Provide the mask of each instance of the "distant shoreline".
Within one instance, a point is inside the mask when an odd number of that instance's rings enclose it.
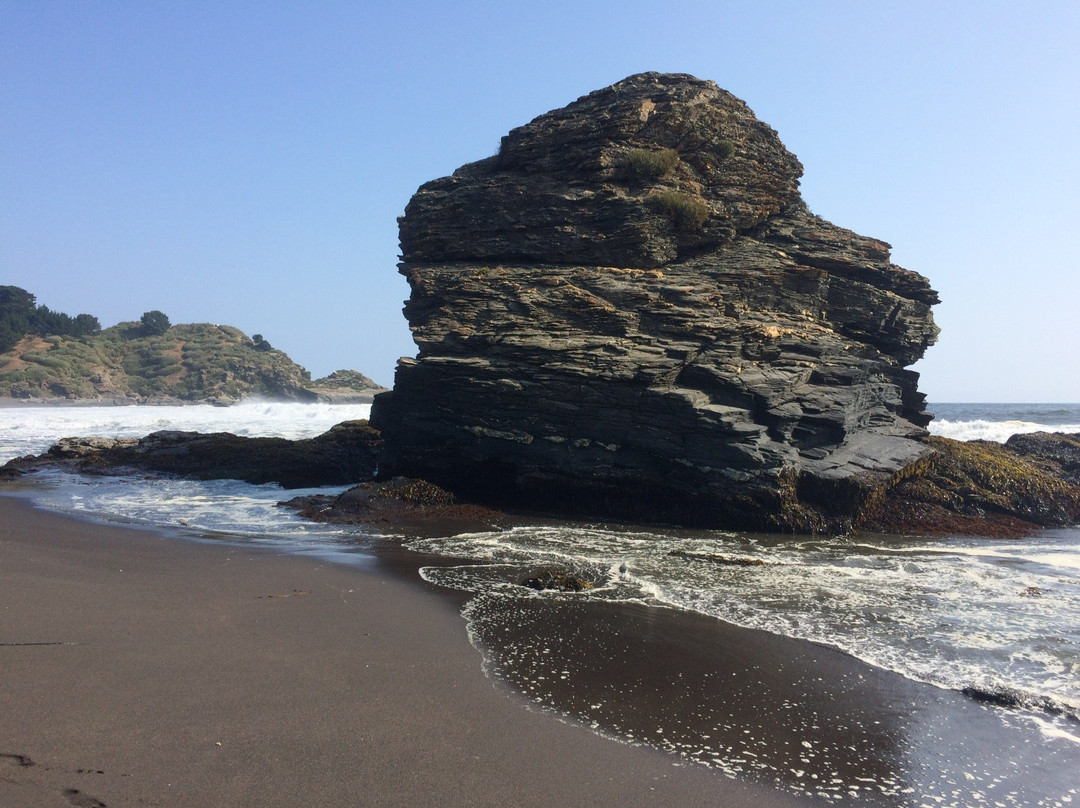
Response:
[[[105,399],[19,399],[8,397],[0,397],[0,409],[9,409],[39,407],[78,408],[85,407],[132,407],[199,406],[229,407],[251,401],[281,404],[314,405],[347,405],[372,403],[375,394],[359,394],[328,397],[320,395],[318,399],[307,401],[261,396],[250,396],[235,400],[187,400],[166,398],[143,400],[123,398]]]

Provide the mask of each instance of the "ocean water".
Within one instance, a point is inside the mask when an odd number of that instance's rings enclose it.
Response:
[[[750,776],[833,802],[908,805],[1068,805],[1080,795],[1080,753],[1080,529],[1049,530],[1022,541],[868,535],[799,537],[539,522],[528,526],[443,537],[404,539],[406,549],[443,556],[448,562],[419,571],[432,584],[473,593],[463,613],[487,667],[541,706],[625,741],[653,745],[731,774]],[[685,694],[671,700],[669,721],[649,732],[612,712],[612,700],[589,689],[587,665],[551,638],[523,640],[543,609],[572,609],[606,602],[615,608],[672,609],[811,643],[849,655],[905,682],[922,683],[943,694],[972,691],[1011,703],[1009,708],[975,700],[1013,751],[972,750],[946,726],[906,727],[900,763],[881,769],[869,754],[858,771],[833,763],[860,753],[830,749],[819,719],[800,713],[805,732],[795,757],[755,745],[757,734]],[[274,505],[284,494],[279,488],[232,482],[154,481],[48,473],[39,477],[31,495],[45,507],[95,518],[164,527],[197,537],[276,544],[291,551],[317,553],[349,561],[376,555],[386,538],[354,529],[313,525]],[[140,435],[159,429],[191,429],[298,438],[317,434],[338,421],[367,416],[368,406],[293,405],[250,402],[232,407],[0,408],[0,460],[42,451],[64,435]],[[1015,432],[1048,431],[1080,432],[1080,405],[937,404],[930,432],[960,439],[1003,440]],[[582,593],[531,592],[519,582],[544,566],[568,569],[594,583]],[[865,718],[867,738],[879,719]]]
[[[135,476],[92,476],[49,471],[34,475],[34,488],[26,493],[41,507],[99,520],[150,526],[180,532],[187,536],[280,545],[298,552],[326,552],[360,558],[365,546],[356,532],[313,523],[277,506],[280,500],[308,494],[331,494],[343,491],[346,486],[282,490],[277,484],[255,485],[233,480],[198,481],[142,478]],[[346,420],[367,419],[371,404],[295,404],[249,399],[231,406],[60,406],[0,408],[0,465],[14,457],[42,454],[61,437],[141,437],[159,430],[227,432],[247,437],[311,438]]]
[[[929,405],[928,409],[935,416],[929,427],[932,434],[959,440],[970,440],[979,439],[1003,442],[1014,434],[1042,431],[1070,433],[1080,433],[1080,404],[1020,404],[942,403]]]
[[[275,436],[293,439],[312,437],[345,420],[367,419],[372,405],[293,404],[253,399],[248,399],[232,406],[222,407],[204,405],[186,406],[26,406],[0,407],[0,465],[13,457],[44,452],[61,437],[141,437],[155,431],[170,430],[209,432],[227,432],[246,437]]]

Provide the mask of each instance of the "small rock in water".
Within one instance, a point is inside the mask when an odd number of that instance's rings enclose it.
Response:
[[[521,585],[540,591],[547,590],[578,592],[593,588],[594,584],[578,575],[567,571],[551,569],[545,569],[521,581]]]

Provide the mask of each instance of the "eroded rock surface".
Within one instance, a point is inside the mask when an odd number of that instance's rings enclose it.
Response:
[[[420,187],[400,221],[403,272],[412,290],[405,311],[418,348],[417,358],[400,360],[393,392],[377,396],[371,419],[386,440],[379,473],[424,478],[469,499],[554,512],[754,529],[815,530],[847,526],[870,496],[931,450],[919,440],[930,417],[909,369],[938,335],[930,310],[939,299],[924,277],[890,263],[889,244],[842,229],[810,213],[797,192],[802,165],[741,101],[714,84],[683,75],[641,74],[587,96],[507,134],[498,154]]]

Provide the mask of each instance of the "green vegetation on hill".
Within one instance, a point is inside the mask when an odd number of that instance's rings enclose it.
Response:
[[[0,338],[6,335],[10,344],[0,343],[0,397],[52,400],[227,401],[254,395],[297,401],[365,399],[382,388],[356,371],[338,371],[325,379],[312,381],[310,373],[258,335],[252,339],[234,327],[209,324],[170,325],[168,317],[160,311],[145,312],[140,322],[125,322],[103,330],[98,327],[83,333],[43,333],[42,324],[48,322],[34,302],[34,296],[16,287],[0,287]],[[64,327],[80,320],[61,315],[54,321]]]
[[[10,351],[26,334],[41,336],[51,335],[86,336],[98,333],[101,329],[98,319],[94,315],[80,314],[74,317],[63,313],[51,311],[48,307],[37,305],[35,295],[17,286],[0,286],[0,352]]]

